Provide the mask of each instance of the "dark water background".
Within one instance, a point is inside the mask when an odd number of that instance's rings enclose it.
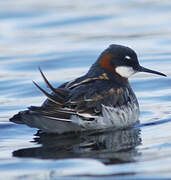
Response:
[[[115,0],[88,0],[84,1],[78,0],[65,0],[61,1],[57,0],[40,1],[28,0],[1,0],[0,3],[0,169],[1,179],[46,179],[112,179],[115,177],[122,179],[151,178],[164,178],[171,177],[171,1],[167,0],[162,1],[156,0],[129,0],[125,1]],[[119,131],[93,135],[65,135],[61,136],[53,135],[49,135],[35,136],[37,130],[23,125],[14,125],[7,120],[15,113],[31,105],[38,105],[42,103],[45,98],[32,84],[33,79],[45,88],[37,68],[40,66],[51,82],[56,86],[66,81],[84,74],[100,53],[104,49],[111,43],[121,44],[129,46],[136,50],[141,64],[149,68],[160,71],[167,74],[167,78],[153,75],[140,73],[132,77],[130,81],[139,101],[141,112],[141,127],[135,129]]]

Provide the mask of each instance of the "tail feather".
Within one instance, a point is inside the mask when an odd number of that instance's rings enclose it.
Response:
[[[14,123],[20,124],[24,124],[24,122],[22,120],[20,112],[17,114],[16,114],[11,118],[8,120]]]
[[[52,133],[56,133],[61,134],[67,132],[71,132],[80,131],[80,126],[77,124],[72,122],[72,120],[59,118],[55,118],[47,116],[43,116],[36,112],[28,110],[20,112],[19,113],[13,116],[10,120],[12,122],[19,124],[25,124],[31,127],[37,128],[43,131],[43,132]]]
[[[40,107],[32,106],[27,109],[29,110],[22,111],[15,115],[10,119],[10,121],[18,124],[25,124],[31,127],[37,128],[45,132],[54,133],[61,133],[75,131],[79,131],[81,126],[77,123],[71,120],[71,116],[81,116],[73,109],[65,107],[65,100],[68,94],[69,90],[65,88],[57,88],[55,89],[49,82],[43,73],[39,67],[39,69],[41,74],[45,82],[48,87],[52,92],[52,94],[47,93],[44,89],[41,88],[38,84],[33,81],[33,82],[38,89],[44,94],[45,94],[48,99],[49,100]]]
[[[37,83],[33,81],[34,85],[51,101],[49,102],[53,102],[55,106],[56,105],[58,106],[56,107],[61,107],[65,104],[65,100],[69,92],[70,91],[66,88],[54,88],[47,79],[40,68],[39,69],[39,70],[47,86],[52,92],[52,94],[47,93],[44,89],[40,87]]]
[[[47,79],[40,68],[39,69],[39,70],[43,78],[43,79],[45,82],[47,86],[52,92],[55,96],[54,95],[53,101],[55,97],[55,101],[61,103],[61,104],[64,103],[64,100],[67,94],[68,94],[68,90],[64,88],[54,88]],[[40,87],[39,88],[38,86],[39,90],[43,91],[42,90]],[[37,86],[35,83],[35,82],[33,83]]]
[[[39,70],[48,88],[49,87],[53,93],[56,93],[56,89],[51,85],[43,73],[40,67],[39,66]]]
[[[53,95],[52,95],[48,93],[43,89],[35,82],[33,80],[34,85],[45,95],[48,99],[56,104],[61,106],[62,104],[57,101],[56,100]]]

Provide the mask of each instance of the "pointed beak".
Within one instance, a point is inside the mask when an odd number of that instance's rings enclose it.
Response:
[[[160,72],[159,72],[145,68],[141,66],[140,67],[138,71],[140,72],[144,72],[151,73],[163,76],[167,77],[166,76],[166,75]]]

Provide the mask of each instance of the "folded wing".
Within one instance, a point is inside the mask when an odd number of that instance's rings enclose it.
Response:
[[[126,93],[123,88],[116,87],[115,89],[108,79],[89,78],[85,79],[79,83],[72,84],[71,86],[67,86],[67,88],[53,88],[46,78],[40,68],[40,72],[48,88],[51,88],[52,94],[47,93],[46,91],[42,89],[39,85],[34,82],[35,86],[49,99],[41,107],[37,107],[33,106],[29,107],[29,110],[34,111],[44,116],[58,120],[69,120],[73,114],[74,115],[79,116],[85,120],[92,120],[96,117],[101,115],[102,111],[102,104],[108,106],[114,107],[117,105],[122,105],[127,103],[128,99]]]

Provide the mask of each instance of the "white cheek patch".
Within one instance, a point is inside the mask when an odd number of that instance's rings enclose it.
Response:
[[[119,66],[115,68],[116,72],[121,76],[127,78],[136,73],[136,72],[132,67],[126,66]]]

